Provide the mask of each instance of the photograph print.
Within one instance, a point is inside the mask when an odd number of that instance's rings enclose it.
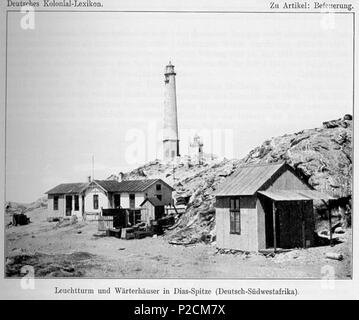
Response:
[[[329,270],[336,279],[352,279],[353,83],[353,15],[320,13],[315,14],[235,12],[71,12],[51,10],[35,12],[33,28],[23,29],[21,11],[8,12],[7,21],[5,235],[5,278],[22,277],[25,269],[31,270],[36,278],[201,279],[321,279],[324,270]]]

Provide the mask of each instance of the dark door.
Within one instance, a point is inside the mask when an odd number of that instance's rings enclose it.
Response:
[[[157,220],[163,217],[164,215],[164,206],[156,206],[155,209],[155,220]]]
[[[121,198],[120,194],[115,194],[114,197],[114,208],[120,208],[121,204]]]
[[[277,214],[279,219],[280,243],[281,248],[288,248],[303,247],[305,243],[305,224],[303,208],[303,201],[286,201],[282,202],[277,202]]]
[[[134,209],[135,207],[135,194],[130,194],[129,197],[129,204],[131,209]]]
[[[72,196],[66,196],[66,202],[65,200],[66,204],[65,206],[66,208],[66,216],[71,216],[72,210]]]

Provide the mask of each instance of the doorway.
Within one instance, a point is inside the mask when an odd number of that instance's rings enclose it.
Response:
[[[281,248],[286,248],[305,247],[305,232],[306,228],[305,219],[305,201],[283,201],[277,203],[277,215],[280,219],[280,225],[281,231],[280,238]]]
[[[309,219],[309,216],[312,216],[312,201],[296,200],[284,200],[282,201],[275,201],[276,213],[275,212],[276,242],[276,247],[278,248],[287,249],[301,247],[306,247],[306,239],[312,240],[311,230],[314,230],[314,220]],[[272,199],[265,197],[260,197],[260,202],[265,214],[265,228],[266,248],[274,248],[273,211],[273,206],[274,202]]]
[[[70,195],[71,196],[66,196],[65,198],[66,206],[65,204],[66,212],[66,216],[71,216],[72,212],[72,196]]]
[[[273,214],[273,202],[271,199],[264,196],[261,196],[259,199],[264,212],[265,218],[265,230],[266,248],[272,248],[274,247],[274,243]],[[280,248],[280,233],[279,216],[280,215],[276,214],[276,246]]]
[[[155,208],[154,206],[155,212],[155,220],[157,220],[163,217],[164,215],[165,209],[164,211],[164,206],[156,206]]]
[[[115,194],[114,197],[114,208],[120,208],[121,206],[121,195],[119,194]]]

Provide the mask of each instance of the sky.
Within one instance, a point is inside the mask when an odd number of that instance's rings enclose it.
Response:
[[[189,139],[196,133],[203,137],[205,152],[233,158],[241,158],[262,142],[272,137],[320,126],[323,121],[340,118],[347,113],[352,113],[352,15],[334,15],[328,21],[328,15],[316,14],[253,14],[107,13],[61,12],[35,13],[35,30],[23,30],[20,26],[21,13],[11,12],[8,22],[6,158],[6,201],[32,202],[59,183],[86,181],[92,170],[92,154],[95,160],[95,179],[106,179],[111,173],[125,172],[144,163],[161,157],[161,137],[164,97],[164,67],[171,60],[176,70],[178,116],[181,154],[187,154]]]

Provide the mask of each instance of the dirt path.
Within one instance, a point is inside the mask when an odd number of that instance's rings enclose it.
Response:
[[[6,230],[6,243],[8,262],[14,264],[33,264],[38,276],[75,276],[105,278],[275,278],[321,278],[321,268],[326,265],[333,266],[337,278],[345,279],[351,276],[351,232],[347,233],[345,237],[347,241],[333,247],[319,247],[302,250],[294,250],[288,253],[280,254],[273,258],[267,257],[260,254],[218,254],[215,245],[198,244],[191,246],[175,246],[171,245],[161,237],[130,240],[125,240],[109,237],[97,237],[97,223],[91,222],[73,224],[57,228],[56,223],[45,222],[43,210],[36,210],[29,214],[33,223],[26,226],[12,227]],[[325,253],[329,251],[341,252],[344,256],[344,261],[326,260]],[[28,255],[24,259],[16,260],[18,255]],[[58,265],[62,272],[58,273],[54,265]],[[8,275],[16,275],[18,269],[13,268],[13,273]]]

